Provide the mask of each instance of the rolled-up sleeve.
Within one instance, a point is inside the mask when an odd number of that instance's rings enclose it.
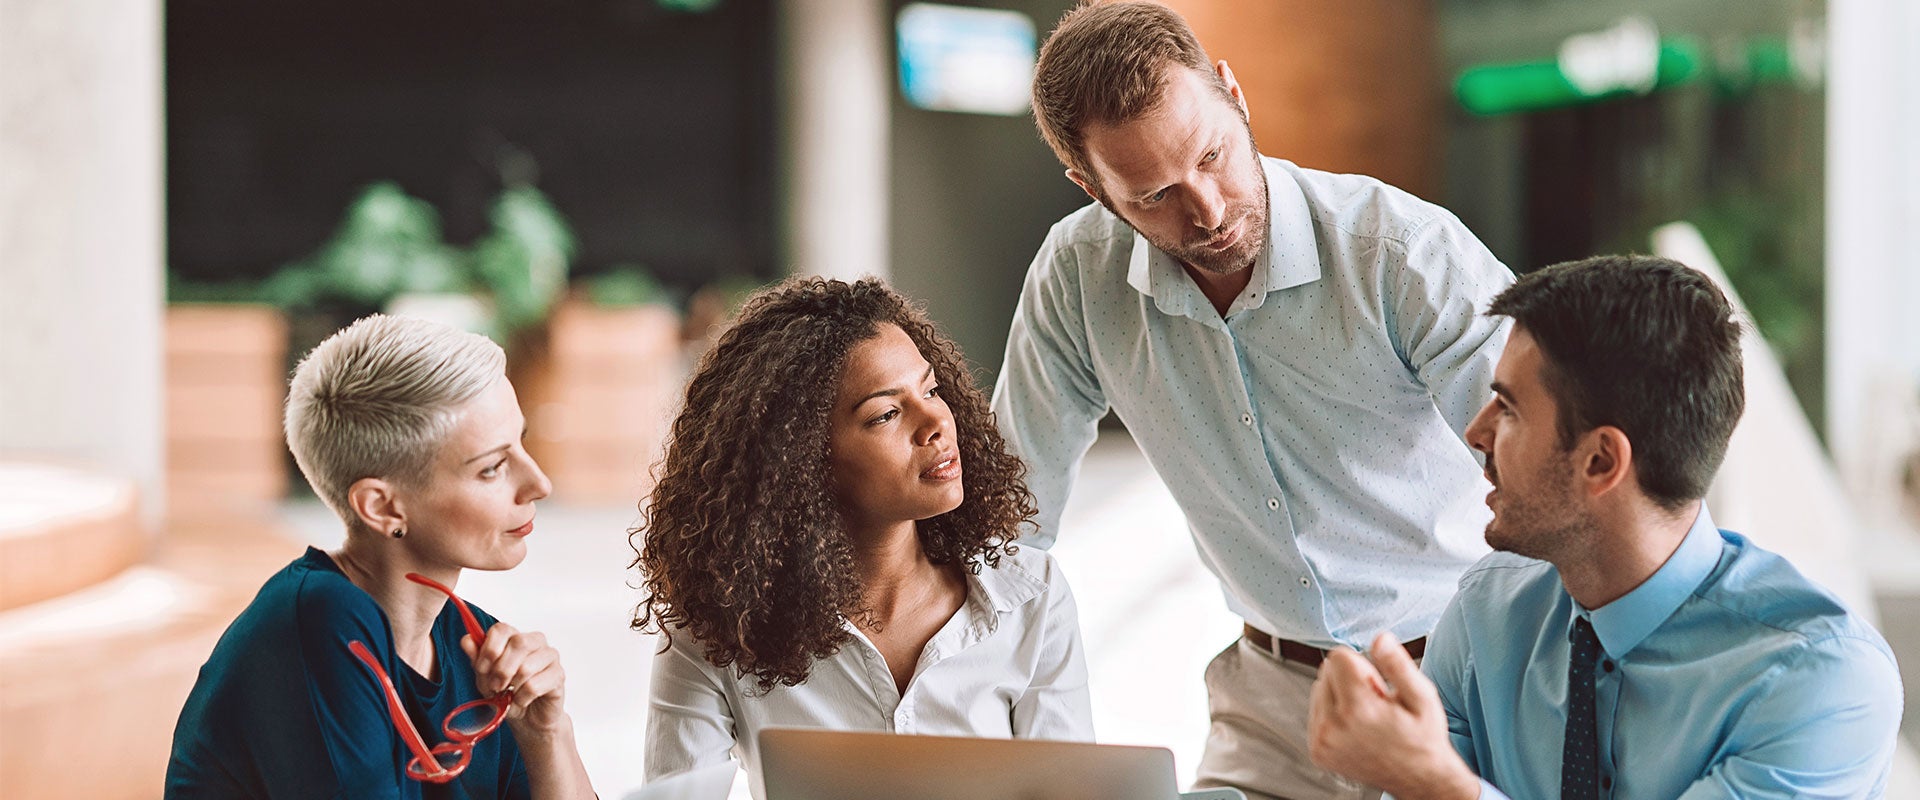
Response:
[[[644,767],[646,781],[650,781],[728,759],[736,741],[735,719],[727,697],[711,668],[706,665],[690,635],[676,634],[671,645],[655,656],[652,671]]]
[[[1011,708],[1014,737],[1071,741],[1092,741],[1094,737],[1085,653],[1078,623],[1076,601],[1058,565],[1048,558],[1046,609],[1043,620],[1044,628],[1031,633],[1039,643],[1037,666],[1027,689]]]
[[[1084,454],[1097,436],[1097,424],[1109,407],[1090,361],[1082,303],[1075,271],[1064,267],[1073,253],[1054,244],[1060,232],[1057,228],[1037,254],[1023,286],[992,404],[998,426],[1013,452],[1025,460],[1029,468],[1027,481],[1040,509],[1034,520],[1037,530],[1022,536],[1022,542],[1046,549],[1055,541],[1061,514]]]
[[[1438,411],[1464,443],[1464,431],[1490,397],[1494,368],[1504,348],[1510,321],[1484,315],[1492,300],[1515,281],[1511,272],[1452,215],[1442,212],[1410,235],[1399,258],[1389,255],[1387,299],[1394,335],[1401,354],[1433,398]]]

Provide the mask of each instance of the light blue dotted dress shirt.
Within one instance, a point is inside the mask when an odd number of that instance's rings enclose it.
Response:
[[[1363,644],[1384,629],[1406,641],[1429,633],[1463,569],[1484,553],[1485,491],[1479,460],[1459,435],[1485,402],[1508,323],[1481,315],[1493,297],[1512,282],[1512,274],[1449,212],[1370,178],[1308,170],[1278,159],[1262,159],[1269,185],[1271,231],[1248,286],[1221,316],[1178,264],[1097,203],[1054,225],[1026,277],[992,406],[1011,447],[1030,464],[1029,482],[1041,508],[1031,543],[1050,546],[1078,466],[1107,410],[1115,410],[1183,509],[1200,556],[1221,581],[1230,607],[1253,624],[1280,637],[1322,646]]]
[[[1732,532],[1718,530],[1703,505],[1685,539],[1655,574],[1623,597],[1588,612],[1569,596],[1552,564],[1496,552],[1469,570],[1431,639],[1422,668],[1437,684],[1455,749],[1483,779],[1482,798],[1559,798],[1573,619],[1587,618],[1603,650],[1595,684],[1600,798],[1855,798],[1883,796],[1897,737],[1903,696],[1895,660],[1880,634],[1784,560]]]

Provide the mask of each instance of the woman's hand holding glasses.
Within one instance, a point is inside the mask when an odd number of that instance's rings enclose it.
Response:
[[[547,737],[570,733],[570,723],[562,707],[564,676],[557,653],[539,632],[521,632],[502,622],[483,632],[468,606],[450,588],[416,573],[407,573],[406,578],[447,595],[468,632],[459,643],[473,664],[476,688],[487,696],[460,705],[447,715],[441,727],[446,740],[432,747],[412,724],[392,680],[363,642],[351,641],[348,649],[366,666],[382,688],[391,721],[415,757],[405,766],[408,778],[433,783],[450,782],[468,767],[475,743],[494,733],[504,720],[514,728],[516,739]]]
[[[537,632],[521,632],[502,621],[487,630],[483,641],[476,645],[473,636],[463,637],[460,644],[472,662],[477,685],[483,693],[492,694],[511,691],[511,703],[506,712],[506,720],[520,738],[553,734],[567,728],[570,722],[563,709],[565,673],[557,650],[548,645],[544,635]]]

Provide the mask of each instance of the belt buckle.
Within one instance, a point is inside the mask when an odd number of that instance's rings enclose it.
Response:
[[[1243,627],[1243,639],[1254,645],[1267,655],[1278,660],[1287,660],[1281,650],[1281,638],[1246,623]]]

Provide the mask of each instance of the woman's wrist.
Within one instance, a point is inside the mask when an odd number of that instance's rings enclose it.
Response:
[[[558,711],[548,719],[536,722],[528,715],[524,715],[517,719],[509,719],[508,724],[523,750],[535,743],[562,742],[571,742],[574,730],[570,715],[563,711]]]

